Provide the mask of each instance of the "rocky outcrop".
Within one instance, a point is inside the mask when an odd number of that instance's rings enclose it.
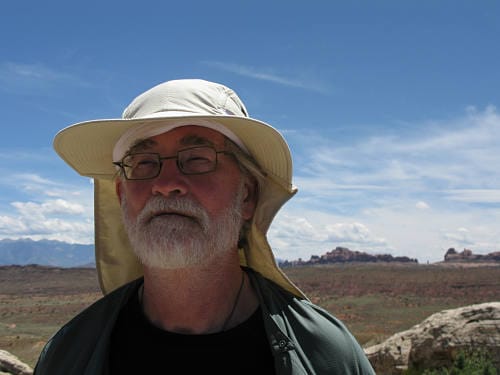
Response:
[[[368,357],[377,373],[390,375],[401,374],[409,367],[419,369],[451,367],[458,353],[463,350],[476,349],[487,351],[496,366],[500,368],[500,302],[492,302],[463,307],[458,309],[446,310],[432,315],[421,323],[406,331],[395,334],[382,343],[365,349]]]
[[[280,267],[325,264],[342,263],[363,262],[367,263],[384,262],[392,262],[405,263],[409,262],[414,263],[419,263],[416,259],[409,258],[404,256],[402,257],[395,257],[389,254],[378,254],[374,255],[363,252],[355,251],[342,247],[336,247],[335,249],[320,256],[314,255],[307,262],[301,259],[294,261],[288,261],[280,262]]]
[[[6,351],[0,349],[0,374],[19,375],[33,375],[33,369],[26,364],[20,361],[17,357]]]
[[[484,255],[479,254],[475,254],[469,249],[464,249],[461,253],[457,252],[454,248],[449,248],[444,257],[444,262],[468,262],[481,263],[500,262],[500,252],[495,252]]]

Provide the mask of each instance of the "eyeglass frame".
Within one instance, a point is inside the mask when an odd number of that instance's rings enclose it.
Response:
[[[124,156],[121,160],[117,162],[112,163],[120,168],[125,179],[129,181],[142,181],[154,179],[160,175],[163,165],[163,161],[168,160],[175,159],[177,168],[182,174],[187,175],[199,175],[214,172],[218,165],[218,154],[224,154],[231,155],[235,158],[234,152],[225,150],[216,150],[214,146],[208,145],[204,145],[200,146],[195,146],[181,149],[177,151],[175,155],[171,156],[162,156],[158,153],[152,152],[139,152],[129,153]],[[179,154],[185,151],[196,149],[200,149],[201,148],[207,148],[213,150],[215,154],[215,158],[213,168],[206,171],[200,172],[188,172],[184,171],[183,167],[179,160]],[[154,155],[158,158],[159,167],[157,172],[154,176],[143,178],[129,178],[126,171],[125,167],[127,167],[124,162],[126,158],[134,155]]]

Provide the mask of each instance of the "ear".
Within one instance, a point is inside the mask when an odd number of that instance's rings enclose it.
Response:
[[[242,206],[242,217],[244,220],[248,220],[252,218],[257,204],[258,198],[258,186],[256,180],[252,177],[250,178],[246,178],[244,185],[244,192]]]

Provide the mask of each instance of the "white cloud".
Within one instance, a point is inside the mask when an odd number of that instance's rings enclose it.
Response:
[[[359,246],[363,246],[363,245],[372,247],[372,245],[385,245],[386,243],[383,238],[375,238],[367,227],[361,223],[356,222],[354,223],[337,223],[329,225],[326,228],[328,232],[328,240],[334,243],[351,243],[356,244]]]
[[[91,185],[76,186],[47,179],[35,174],[23,174],[15,176],[8,181],[15,181],[19,188],[17,192],[24,200],[19,199],[10,203],[11,211],[4,207],[4,212],[0,212],[0,238],[17,238],[28,237],[34,239],[55,239],[68,242],[93,243],[93,212],[92,189]],[[10,183],[4,179],[3,184]]]
[[[0,233],[6,233],[8,238],[12,234],[16,235],[19,233],[28,233],[28,227],[25,222],[21,219],[16,217],[10,216],[0,216]]]
[[[430,208],[428,204],[427,203],[423,201],[418,201],[420,202],[417,202],[415,206],[416,208],[424,210],[424,209],[428,209]]]
[[[63,217],[59,218],[55,217],[48,217],[35,212],[30,216],[20,215],[16,217],[14,216],[0,216],[0,238],[21,238],[28,237],[34,239],[55,239],[68,242],[89,243],[93,243],[93,224],[91,219],[85,218],[80,218],[76,220],[73,218]]]
[[[269,231],[269,240],[278,258],[292,260],[300,258],[307,259],[312,255],[322,254],[333,249],[338,246],[345,246],[355,250],[378,252],[387,252],[389,246],[384,239],[373,234],[367,226],[358,222],[342,222],[350,218],[341,217],[310,210],[295,211],[292,204],[291,209],[287,208],[278,214]]]
[[[222,70],[243,76],[265,81],[267,81],[286,86],[299,88],[323,93],[327,91],[323,84],[317,82],[313,82],[310,78],[306,80],[299,80],[295,78],[293,79],[284,77],[273,72],[266,72],[260,71],[252,67],[241,65],[224,62],[212,61],[204,61],[206,65],[212,66]]]
[[[42,203],[28,202],[13,202],[11,203],[18,211],[21,215],[25,215],[27,216],[31,214],[36,213],[40,215],[55,214],[82,214],[86,212],[86,210],[81,204],[67,201],[62,199],[57,199],[53,200],[47,200]]]
[[[471,235],[469,231],[465,228],[459,228],[453,232],[447,232],[443,234],[445,238],[454,242],[466,245],[472,244],[473,242],[470,237]]]

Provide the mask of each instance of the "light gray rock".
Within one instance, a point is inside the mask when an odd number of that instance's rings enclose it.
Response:
[[[0,350],[0,374],[4,373],[14,375],[33,375],[33,369],[26,364],[20,361],[17,357],[10,353],[4,350]]]
[[[475,350],[480,349],[488,352],[496,367],[500,367],[500,302],[491,302],[442,311],[432,315],[421,323],[405,331],[395,334],[382,343],[365,349],[366,353],[376,372],[381,374],[392,375],[400,374],[409,367],[424,369],[428,368],[451,367],[458,353],[463,350],[471,349]]]

